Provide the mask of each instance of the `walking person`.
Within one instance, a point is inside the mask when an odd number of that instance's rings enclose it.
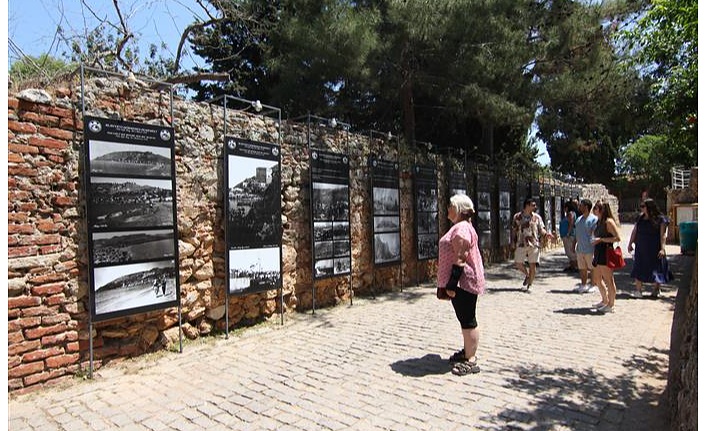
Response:
[[[485,292],[485,277],[481,254],[478,245],[478,236],[471,222],[471,218],[474,212],[474,206],[472,200],[467,196],[460,193],[451,197],[448,209],[448,219],[452,222],[452,227],[439,241],[439,252],[437,282],[440,290],[447,296],[440,299],[450,299],[461,327],[464,348],[450,356],[449,361],[454,364],[452,371],[455,375],[464,375],[477,373],[481,370],[477,364],[476,352],[478,347],[480,334],[476,317],[477,297]]]
[[[564,247],[564,251],[569,261],[569,265],[564,270],[564,272],[578,272],[578,266],[576,252],[576,246],[575,223],[578,211],[573,201],[569,200],[564,203],[562,207],[562,217],[559,224],[559,232]]]
[[[596,291],[595,287],[589,280],[589,272],[592,268],[592,264],[594,253],[594,246],[592,242],[594,232],[598,219],[592,212],[592,202],[588,199],[582,199],[578,207],[580,214],[575,223],[575,233],[576,237],[575,250],[580,278],[580,283],[574,288],[574,292],[581,293],[592,293]]]
[[[630,275],[635,281],[635,290],[632,297],[642,298],[643,283],[655,283],[651,296],[655,298],[659,296],[661,283],[669,282],[669,274],[666,262],[662,261],[667,258],[665,249],[666,241],[666,231],[669,220],[661,212],[653,199],[647,198],[640,206],[641,213],[634,226],[628,245],[628,252],[632,252],[634,247],[634,264]]]
[[[523,206],[523,210],[517,213],[513,216],[511,247],[515,249],[514,258],[515,267],[525,275],[523,283],[528,293],[536,275],[536,268],[540,260],[541,238],[553,238],[553,235],[547,231],[542,218],[535,210],[537,206],[536,202],[532,197],[525,199]],[[528,267],[524,266],[527,261]]]
[[[592,241],[594,248],[593,266],[594,268],[592,274],[593,284],[597,286],[600,292],[602,300],[593,306],[601,313],[612,313],[614,309],[617,290],[613,274],[613,270],[606,265],[607,261],[607,251],[608,247],[613,247],[613,243],[621,241],[619,231],[610,207],[609,203],[599,201],[594,206],[594,211],[598,218]]]

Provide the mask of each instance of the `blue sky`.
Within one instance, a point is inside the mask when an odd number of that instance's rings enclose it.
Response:
[[[68,50],[68,45],[57,33],[57,27],[62,26],[66,38],[80,35],[97,27],[102,18],[114,23],[120,22],[111,0],[86,0],[84,7],[80,0],[9,0],[8,5],[8,51],[8,65],[18,58],[19,53],[13,50],[13,43],[23,54],[35,56],[46,53],[58,58]],[[135,33],[141,50],[144,54],[151,43],[159,45],[164,41],[169,52],[175,53],[183,29],[194,20],[194,15],[205,19],[205,14],[194,0],[120,0],[121,11],[129,29]],[[185,58],[183,66],[189,67],[189,58]]]
[[[80,35],[89,30],[96,28],[101,17],[115,24],[119,21],[111,0],[85,0],[86,8],[80,0],[9,0],[7,28],[8,44],[7,60],[8,66],[22,54],[36,56],[46,52],[57,58],[69,50],[65,38]],[[149,45],[153,43],[159,46],[163,41],[167,46],[168,52],[174,55],[183,29],[194,20],[195,15],[206,20],[206,15],[195,0],[120,0],[121,11],[129,29],[135,33],[142,53],[146,53]],[[540,142],[538,162],[543,165],[548,165],[550,160],[544,145]],[[182,58],[181,66],[186,71],[200,60],[186,56]],[[64,41],[56,32],[60,25],[64,30]],[[528,130],[528,137],[534,134],[535,130]]]

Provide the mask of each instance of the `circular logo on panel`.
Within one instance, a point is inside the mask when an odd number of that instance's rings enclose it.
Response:
[[[162,140],[164,141],[168,141],[171,137],[171,133],[169,130],[165,129],[161,130],[159,135]]]
[[[91,132],[95,133],[99,133],[102,129],[102,127],[101,123],[97,120],[90,120],[88,124],[88,128]]]
[[[377,160],[373,160],[372,162],[372,166],[375,167],[377,166]]]
[[[230,150],[234,150],[237,146],[237,144],[235,140],[230,139],[229,141],[228,139],[227,145]]]
[[[313,153],[312,151],[311,157],[312,159],[317,160],[318,158],[318,153],[314,151]]]
[[[279,149],[277,147],[273,147],[272,150],[272,155],[274,156],[278,156],[279,154]]]
[[[343,163],[347,163],[346,164],[348,163],[348,158],[344,156],[342,159]]]

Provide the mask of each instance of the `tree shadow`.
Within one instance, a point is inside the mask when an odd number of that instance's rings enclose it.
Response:
[[[423,377],[429,375],[438,375],[445,374],[451,371],[452,367],[448,360],[443,359],[437,354],[428,354],[420,358],[413,358],[397,361],[390,364],[392,370],[400,374],[410,377]]]
[[[616,376],[603,374],[595,369],[558,368],[546,368],[538,366],[519,366],[501,370],[499,374],[508,373],[518,376],[507,381],[505,388],[518,393],[518,397],[529,396],[534,400],[523,408],[519,407],[507,408],[482,419],[492,424],[477,429],[501,431],[518,429],[527,430],[584,429],[641,431],[667,429],[667,406],[662,391],[656,391],[654,387],[644,385],[640,380],[642,373],[661,377],[666,381],[668,365],[668,352],[652,348],[634,354],[631,359],[622,363],[626,370]]]

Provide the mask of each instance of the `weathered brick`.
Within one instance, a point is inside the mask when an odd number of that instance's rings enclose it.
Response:
[[[15,246],[20,244],[20,237],[17,235],[9,235],[8,237],[8,241],[7,245],[10,246]]]
[[[57,234],[47,234],[45,235],[37,235],[33,236],[32,240],[33,244],[41,246],[43,245],[58,244],[61,240],[61,236]]]
[[[43,148],[42,147],[59,149],[63,150],[69,147],[68,143],[65,141],[49,138],[42,138],[33,136],[28,139],[29,145],[35,146],[39,148]]]
[[[66,352],[68,353],[79,352],[80,350],[80,344],[77,340],[76,342],[71,342],[66,344],[65,349]]]
[[[37,210],[38,206],[37,203],[33,202],[23,202],[25,203],[20,203],[17,207],[18,210],[22,211],[31,212]]]
[[[48,159],[57,164],[61,164],[65,163],[65,158],[57,155],[50,155],[49,154]]]
[[[72,118],[74,111],[70,109],[50,105],[40,104],[34,104],[33,110],[53,116],[59,117]]]
[[[39,249],[35,246],[25,246],[21,247],[8,247],[8,258],[17,257],[23,257],[36,255]]]
[[[41,338],[41,346],[49,346],[63,343],[68,342],[78,341],[78,332],[74,330],[72,331],[68,331],[61,333],[53,335],[48,335]]]
[[[45,367],[43,361],[39,361],[32,363],[25,363],[18,366],[12,368],[8,370],[8,378],[14,378],[23,377],[28,375],[32,375],[43,371]]]
[[[22,393],[22,389],[24,386],[23,380],[21,378],[17,378],[15,379],[8,379],[8,390],[12,391],[13,393],[20,394]]]
[[[9,152],[19,153],[24,154],[37,154],[39,153],[39,149],[37,147],[28,145],[12,144],[8,144],[8,148]]]
[[[39,127],[39,133],[46,136],[53,138],[64,140],[69,140],[73,139],[74,135],[72,132],[65,130],[57,128]]]
[[[67,354],[56,356],[49,357],[45,359],[46,366],[51,369],[63,367],[74,364],[78,363],[80,359],[80,355],[76,353],[72,354]]]
[[[30,329],[24,330],[25,337],[30,340],[38,339],[44,336],[49,335],[55,334],[63,332],[67,329],[67,325],[64,323],[59,324],[47,327],[42,326],[37,328]]]
[[[69,261],[62,262],[56,265],[54,269],[58,272],[62,272],[69,271],[73,269],[78,267],[78,263],[74,260],[67,260]]]
[[[50,273],[48,274],[42,275],[30,278],[28,282],[34,285],[41,285],[66,280],[66,274],[60,273]]]
[[[8,193],[8,201],[16,202],[19,201],[23,201],[32,199],[32,193],[29,191],[13,190],[9,190]]]
[[[23,379],[24,385],[29,386],[45,382],[52,381],[58,378],[67,374],[67,370],[65,368],[61,368],[40,373],[28,376]]]
[[[17,98],[13,97],[8,97],[8,108],[11,109],[17,109],[19,104],[19,100]]]
[[[22,357],[17,355],[13,356],[9,356],[8,359],[8,368],[10,368],[18,366],[22,363]]]
[[[15,222],[24,223],[28,221],[29,217],[28,213],[22,212],[10,212],[12,213],[8,213],[8,222]]]
[[[52,254],[60,252],[62,250],[62,246],[59,244],[54,244],[56,245],[41,246],[39,252],[43,255]]]
[[[21,327],[17,319],[12,321],[8,323],[8,344],[10,345],[23,342],[24,341],[24,337],[20,329]]]
[[[40,305],[40,306],[24,308],[21,311],[21,315],[24,319],[24,317],[35,317],[39,319],[41,324],[41,316],[45,316],[53,314],[56,312],[56,308],[49,307]]]
[[[77,122],[74,118],[60,118],[60,121],[58,127],[63,128],[61,129],[78,130],[82,130],[83,127],[81,122]]]
[[[41,320],[42,325],[52,325],[60,323],[68,323],[71,319],[70,315],[66,313],[58,313],[51,315],[42,317]]]
[[[32,294],[36,296],[47,296],[63,292],[65,285],[64,283],[50,283],[50,284],[34,286],[31,289]]]
[[[51,201],[53,205],[59,206],[62,207],[66,207],[75,206],[75,199],[71,197],[63,196],[55,196],[57,197],[53,197]]]
[[[50,306],[58,305],[62,305],[66,303],[68,301],[67,300],[64,293],[60,293],[60,294],[50,296],[50,297],[45,298],[45,303]]]
[[[28,177],[35,177],[38,173],[36,169],[28,167],[16,166],[8,166],[7,173],[8,171],[8,175],[12,175]]]
[[[25,161],[23,157],[19,154],[15,153],[9,153],[7,159],[8,163],[22,163]]]
[[[21,133],[32,134],[37,132],[37,126],[31,123],[25,122],[21,122],[10,120],[8,122],[8,129],[14,132]]]
[[[20,317],[20,309],[14,308],[16,309],[9,309],[8,312],[8,319],[16,319]]]
[[[8,298],[8,309],[32,307],[37,306],[41,304],[41,298],[32,296],[21,296],[17,297]]]
[[[20,355],[26,352],[39,349],[42,346],[39,340],[30,340],[19,343],[8,345],[8,356],[16,355]]]
[[[7,229],[8,234],[32,234],[35,230],[33,224],[8,224]]]
[[[64,355],[64,349],[57,346],[38,350],[26,353],[27,354],[22,355],[22,362],[27,363],[32,362],[44,359],[53,356]]]
[[[36,227],[40,232],[47,233],[54,233],[59,231],[60,225],[57,224],[52,221],[41,221],[36,223]]]
[[[16,320],[18,326],[23,329],[40,326],[41,322],[41,317],[36,315],[32,315],[26,316],[23,314],[21,314],[21,318]],[[22,310],[23,312],[26,310],[33,310],[40,307],[32,307],[30,308],[26,308]]]

